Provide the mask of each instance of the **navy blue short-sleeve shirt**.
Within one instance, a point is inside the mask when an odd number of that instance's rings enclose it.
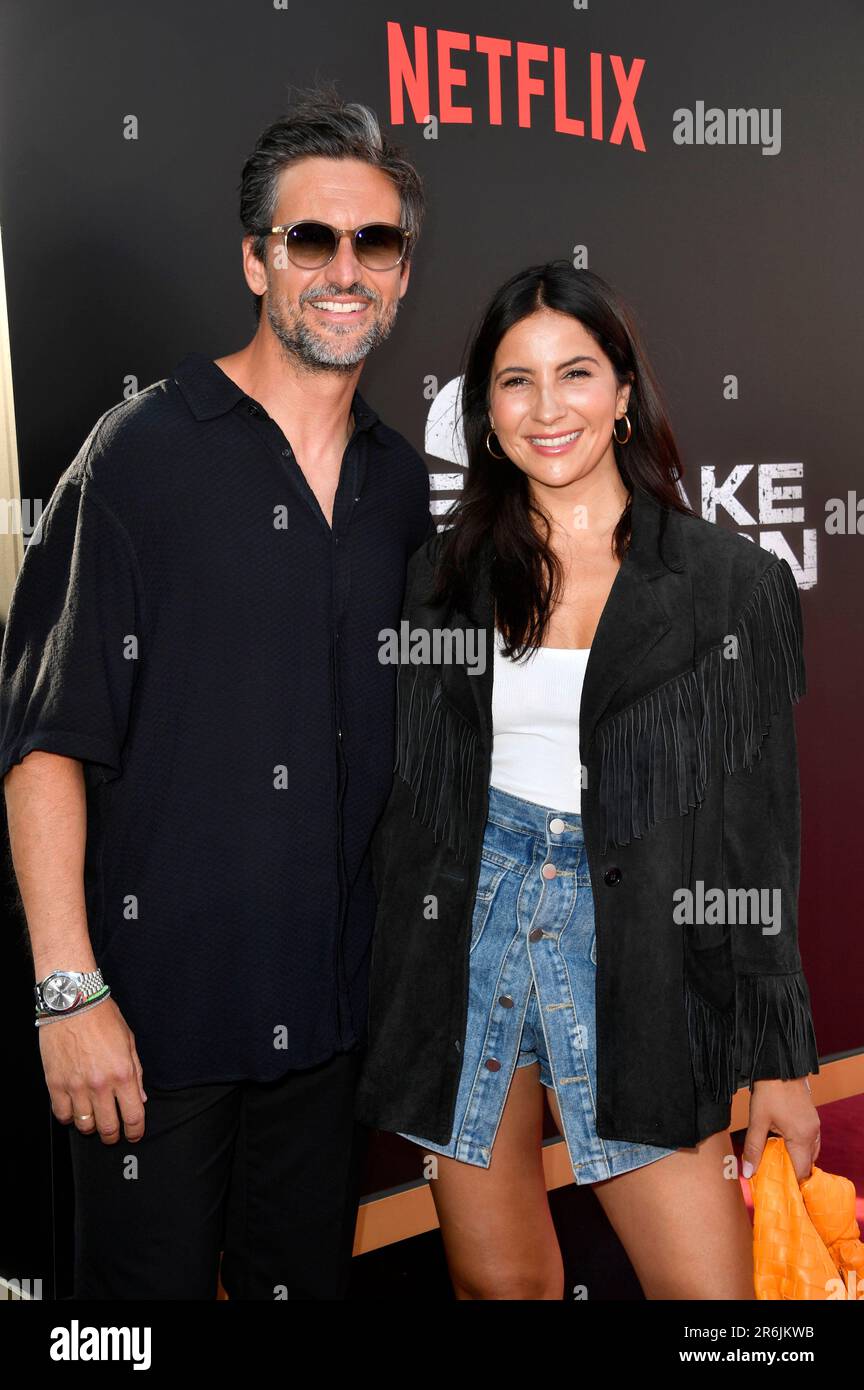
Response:
[[[194,352],[168,377],[104,414],[59,482],[26,551],[13,595],[0,664],[0,778],[35,748],[81,760],[85,771],[88,819],[85,882],[89,929],[96,960],[134,1034],[148,1084],[167,1088],[248,1078],[265,1081],[326,1059],[365,1038],[369,960],[375,908],[368,844],[390,791],[394,756],[395,668],[379,661],[379,631],[399,626],[407,559],[431,532],[428,473],[420,455],[354,392],[354,432],[345,453],[330,527],[280,427],[209,358]],[[50,968],[80,968],[75,960],[58,959]]]

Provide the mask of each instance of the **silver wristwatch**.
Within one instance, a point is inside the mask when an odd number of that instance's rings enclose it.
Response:
[[[111,991],[102,978],[101,969],[86,972],[62,970],[53,972],[34,986],[36,1006],[36,1023],[64,1017],[89,1007],[105,998]]]

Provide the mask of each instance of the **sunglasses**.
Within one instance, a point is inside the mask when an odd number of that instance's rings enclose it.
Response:
[[[342,236],[350,236],[355,256],[362,266],[375,270],[385,270],[393,268],[401,262],[407,249],[410,233],[401,227],[383,223],[371,223],[352,229],[340,229],[321,222],[305,220],[290,224],[258,229],[258,235],[278,234],[282,236],[286,254],[293,264],[305,269],[319,269],[334,259]]]

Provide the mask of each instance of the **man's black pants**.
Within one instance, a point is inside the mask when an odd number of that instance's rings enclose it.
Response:
[[[354,1098],[363,1047],[356,1047],[317,1066],[290,1072],[275,1082],[205,1085],[179,1090],[157,1090],[146,1084],[145,1135],[137,1144],[122,1138],[105,1146],[97,1133],[83,1134],[73,1126],[69,1129],[76,1205],[74,1299],[216,1299],[219,1252],[224,1251],[221,1279],[230,1300],[341,1299],[346,1297],[358,1201],[369,1131],[354,1120]]]

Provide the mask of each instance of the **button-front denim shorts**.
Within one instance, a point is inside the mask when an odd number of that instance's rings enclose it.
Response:
[[[536,805],[491,787],[470,946],[468,1019],[451,1142],[440,1146],[411,1133],[402,1135],[427,1149],[476,1166],[490,1167],[493,1147],[514,1070],[538,1062],[540,1083],[556,1093],[575,1182],[590,1185],[673,1154],[674,1149],[602,1139],[596,1132],[596,1042],[595,1009],[596,946],[592,891],[580,816]]]

